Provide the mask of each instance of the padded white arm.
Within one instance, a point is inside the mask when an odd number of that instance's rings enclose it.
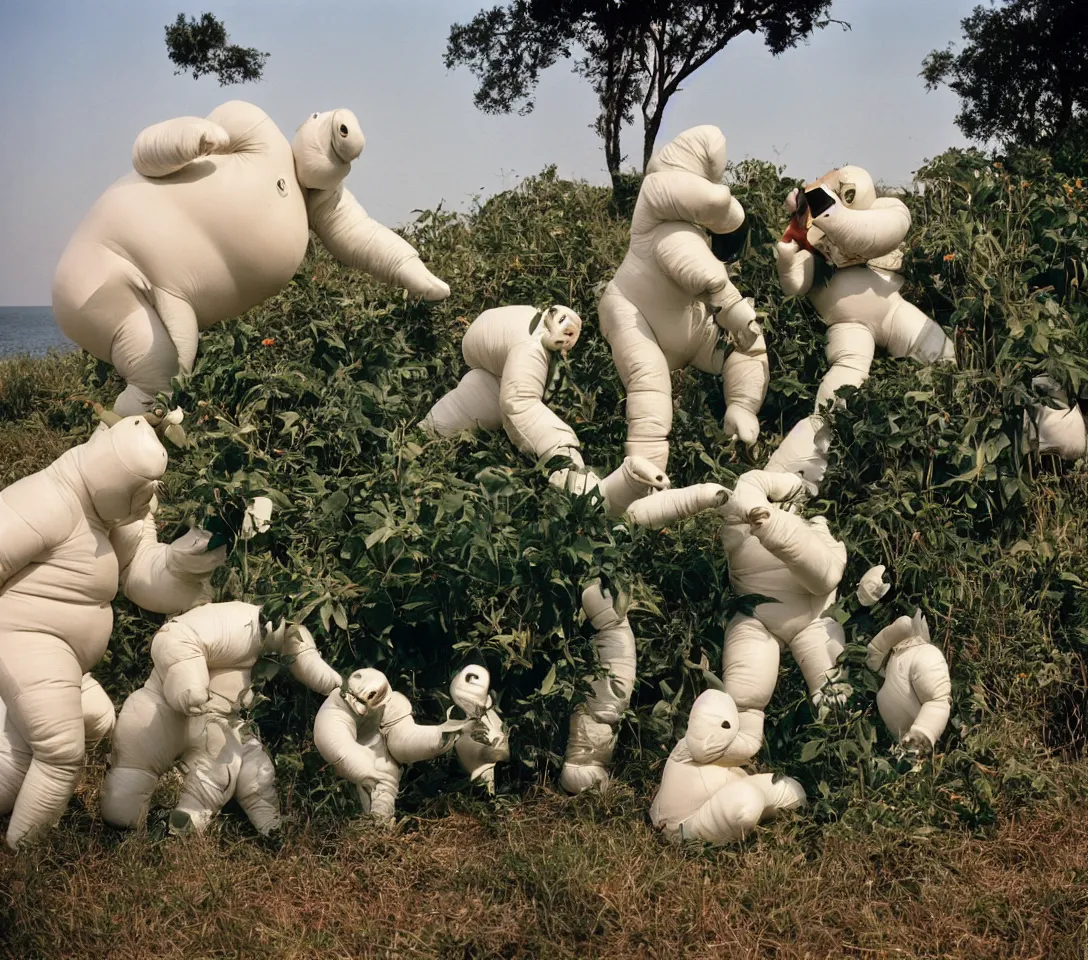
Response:
[[[656,242],[654,248],[655,259],[662,272],[694,298],[703,299],[714,298],[714,305],[727,310],[742,300],[742,296],[730,280],[726,266],[714,256],[705,238],[688,230],[676,230],[667,233]]]
[[[880,257],[888,253],[904,240],[910,228],[911,219],[909,210],[903,202],[893,197],[883,197],[874,201],[870,208],[863,210],[850,209],[842,204],[835,204],[830,210],[814,220],[814,225],[826,234],[843,253],[866,260]]]
[[[346,188],[341,185],[334,190],[314,190],[309,192],[307,203],[310,225],[330,253],[342,264],[370,275],[381,281],[405,287],[411,295],[434,301],[443,299],[449,295],[449,287],[427,270],[414,247],[394,232],[371,218]]]
[[[154,636],[151,646],[151,657],[162,681],[163,697],[172,708],[186,715],[197,715],[208,701],[210,678],[204,643],[196,631],[175,619],[166,622]]]
[[[132,164],[137,173],[150,178],[165,177],[180,170],[192,162],[210,154],[227,152],[231,142],[229,134],[219,125],[205,118],[193,117],[180,117],[161,122],[145,128],[137,137],[132,150]]]
[[[723,368],[723,390],[726,402],[726,408],[723,427],[728,436],[737,438],[746,444],[753,444],[759,436],[759,425],[758,414],[765,399],[769,383],[769,362],[764,338],[760,334],[747,350],[737,348],[728,355]]]
[[[340,776],[357,785],[360,799],[367,813],[382,821],[391,821],[394,817],[401,772],[401,767],[390,755],[380,735],[375,733],[360,744],[356,716],[341,697],[339,691],[334,691],[326,699],[315,718],[314,729],[314,743],[320,754]]]
[[[627,512],[627,516],[636,524],[653,529],[659,529],[709,509],[717,508],[725,502],[729,494],[728,489],[716,483],[703,483],[681,488],[657,491],[633,502]]]
[[[549,353],[538,339],[516,344],[509,352],[502,374],[499,400],[505,429],[512,442],[523,452],[544,459],[558,453],[566,454],[578,466],[584,465],[578,450],[580,445],[576,432],[542,402],[549,375]]]
[[[71,508],[59,495],[54,485],[46,483],[35,483],[36,474],[15,482],[0,493],[0,587],[42,554],[64,542],[75,528],[75,517]]]
[[[802,296],[810,291],[815,275],[815,254],[803,248],[795,241],[775,243],[774,253],[780,284],[784,294],[788,297]]]
[[[836,588],[842,577],[847,559],[845,546],[819,531],[803,518],[771,506],[765,519],[752,523],[752,532],[765,548],[784,563],[803,589],[817,596],[829,593]],[[786,478],[792,475],[782,474]]]
[[[286,630],[282,654],[290,659],[289,669],[293,677],[315,692],[325,694],[337,691],[342,685],[342,677],[322,657],[309,630],[302,625],[292,625]]]
[[[393,691],[386,706],[381,726],[381,730],[390,754],[399,763],[406,764],[433,759],[445,753],[453,747],[456,740],[456,733],[452,734],[441,725],[429,725],[417,724],[414,719],[410,702],[403,694]]]
[[[947,664],[940,650],[931,643],[912,648],[913,655],[910,667],[910,680],[913,691],[922,706],[910,730],[911,735],[924,735],[931,747],[935,746],[947,726],[951,708],[951,682]]]
[[[127,598],[145,610],[172,616],[212,600],[211,574],[226,561],[227,547],[223,545],[213,551],[206,550],[212,535],[206,531],[195,528],[168,544],[158,542],[155,518],[158,502],[154,497],[143,519],[112,529],[110,539],[118,558],[121,588]]]

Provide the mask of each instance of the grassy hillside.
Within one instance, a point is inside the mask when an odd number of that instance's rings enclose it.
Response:
[[[1087,190],[1036,155],[994,158],[952,150],[919,173],[925,188],[904,197],[914,214],[906,295],[955,333],[960,369],[943,373],[883,357],[840,417],[821,509],[851,554],[836,614],[846,625],[855,697],[825,723],[813,718],[796,666],[785,656],[760,765],[800,778],[813,802],[806,814],[768,828],[738,850],[673,851],[647,827],[648,802],[693,698],[720,669],[723,624],[736,608],[711,514],[660,532],[614,529],[590,507],[546,486],[547,468],[522,458],[502,435],[431,441],[414,425],[464,371],[458,343],[467,322],[490,305],[568,303],[587,323],[549,403],[579,431],[587,461],[601,473],[619,464],[625,430],[621,386],[595,319],[596,288],[616,267],[626,246],[627,218],[604,190],[542,174],[460,216],[428,211],[406,232],[454,294],[440,305],[408,304],[388,288],[343,270],[317,248],[282,295],[203,338],[198,366],[170,400],[185,405],[191,448],[172,452],[161,536],[172,537],[193,519],[232,541],[247,499],[266,494],[278,504],[270,532],[236,546],[218,580],[221,598],[245,598],[307,623],[336,667],[377,666],[414,699],[423,720],[439,719],[450,675],[471,657],[487,663],[511,732],[512,760],[499,768],[497,798],[472,797],[451,758],[411,769],[402,782],[399,840],[343,824],[358,812],[350,791],[325,768],[309,737],[319,700],[267,662],[251,717],[274,756],[289,823],[282,850],[265,849],[232,806],[207,838],[186,846],[162,840],[162,810],[144,835],[120,838],[96,820],[97,758],[62,830],[43,849],[0,857],[0,921],[12,924],[20,955],[103,955],[145,956],[167,929],[210,923],[203,949],[191,929],[157,955],[272,956],[365,955],[364,942],[403,956],[572,956],[601,955],[920,956],[1077,956],[1084,930],[1083,826],[1069,812],[1084,801],[1088,563],[1084,467],[1021,456],[1022,415],[1032,376],[1045,371],[1075,391],[1088,376],[1088,303],[1075,282],[1088,255]],[[723,438],[721,383],[691,370],[675,376],[676,417],[669,471],[674,486],[710,479],[728,485],[745,469],[761,465],[786,430],[810,409],[824,364],[822,325],[807,302],[782,298],[768,244],[783,228],[781,200],[792,186],[771,164],[747,163],[731,172],[754,228],[735,282],[764,311],[773,371],[760,444],[752,451]],[[570,711],[594,670],[590,637],[576,601],[584,581],[601,575],[630,591],[641,678],[616,751],[617,795],[568,799],[553,795]],[[936,757],[914,770],[894,756],[873,705],[877,680],[864,670],[863,646],[881,626],[921,605],[954,673],[953,717]],[[0,365],[0,479],[4,484],[42,466],[94,426],[83,396],[112,400],[120,384],[80,356]],[[147,646],[160,619],[118,601],[117,630],[97,675],[118,703],[147,676]],[[852,596],[858,577],[875,562],[888,565],[894,592],[868,612]]]

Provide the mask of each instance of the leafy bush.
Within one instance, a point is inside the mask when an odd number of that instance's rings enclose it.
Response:
[[[317,247],[284,292],[243,318],[203,335],[198,365],[171,399],[185,405],[191,448],[173,454],[162,514],[167,537],[198,521],[235,545],[219,593],[265,603],[268,614],[305,620],[328,659],[341,670],[376,665],[415,700],[423,720],[439,720],[449,677],[470,657],[487,663],[511,732],[513,758],[499,769],[500,792],[516,796],[531,782],[555,782],[572,705],[585,694],[596,663],[578,602],[582,584],[599,575],[629,593],[639,652],[639,683],[619,740],[616,771],[649,796],[695,696],[720,669],[723,626],[735,606],[711,513],[660,532],[630,529],[547,486],[547,469],[518,454],[502,433],[433,441],[415,424],[464,371],[459,337],[480,310],[501,304],[566,302],[587,324],[548,401],[578,430],[589,463],[602,473],[619,465],[625,431],[622,387],[595,321],[595,296],[623,256],[628,231],[607,190],[559,180],[553,167],[462,215],[423,212],[406,233],[454,293],[441,305],[415,305],[340,267]],[[920,188],[904,196],[914,215],[906,295],[955,333],[960,369],[943,372],[885,358],[835,421],[836,443],[821,508],[851,554],[835,613],[847,626],[855,696],[838,715],[817,723],[789,656],[768,715],[767,764],[802,779],[815,803],[813,820],[898,824],[918,829],[991,822],[1001,803],[1014,804],[1049,790],[1052,756],[1083,743],[1088,566],[1082,504],[1088,483],[1083,467],[1028,461],[1019,452],[1032,375],[1045,371],[1077,392],[1083,383],[1088,308],[1074,280],[1088,244],[1082,184],[1054,173],[1045,157],[991,159],[976,152],[949,151],[920,171]],[[676,415],[669,471],[674,486],[711,479],[729,486],[742,470],[761,465],[787,429],[810,410],[823,369],[824,327],[807,301],[782,297],[769,246],[785,224],[781,201],[794,184],[770,164],[746,161],[730,172],[752,223],[751,248],[734,274],[764,313],[773,370],[760,443],[752,451],[723,438],[721,383],[692,370],[675,375]],[[881,626],[921,605],[954,672],[953,718],[937,757],[912,774],[895,756],[873,705],[877,680],[863,668],[863,646]],[[253,717],[276,756],[281,780],[306,810],[351,810],[353,802],[308,740],[319,700],[266,663]],[[154,621],[121,603],[117,632],[98,675],[118,700],[145,679]],[[407,810],[458,781],[453,759],[410,771],[400,805]],[[871,611],[859,609],[852,590],[873,563],[887,563],[895,591]],[[260,494],[278,505],[270,532],[235,542],[245,503]],[[119,383],[88,366],[93,392],[112,400]]]

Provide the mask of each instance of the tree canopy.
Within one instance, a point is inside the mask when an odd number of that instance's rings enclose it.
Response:
[[[1054,146],[1072,134],[1085,120],[1088,103],[1088,19],[1079,0],[1003,0],[989,8],[979,5],[961,22],[965,43],[957,53],[952,43],[944,50],[933,50],[924,60],[921,75],[930,91],[946,83],[961,99],[961,108],[955,123],[968,138],[983,143],[995,141],[1005,145]]]
[[[473,101],[485,113],[530,113],[534,107],[534,94],[541,72],[561,60],[572,60],[574,72],[588,80],[599,100],[600,112],[594,128],[604,141],[607,167],[615,183],[624,157],[619,146],[622,128],[633,121],[636,107],[641,111],[644,127],[642,166],[650,160],[668,100],[680,90],[680,84],[743,33],[761,34],[769,51],[776,56],[807,38],[815,30],[837,22],[827,16],[832,0],[719,0],[715,2],[688,2],[684,0],[515,0],[478,13],[469,23],[452,25],[444,59],[447,69],[466,64],[479,82]]]
[[[166,44],[170,60],[177,66],[175,74],[191,71],[194,79],[211,74],[217,75],[221,86],[260,80],[269,54],[252,47],[244,47],[230,43],[224,24],[211,13],[202,13],[200,19],[179,14],[174,23],[165,26]]]

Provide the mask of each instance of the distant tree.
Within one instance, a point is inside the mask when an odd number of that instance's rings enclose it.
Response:
[[[217,75],[221,86],[260,80],[268,55],[251,47],[243,47],[230,43],[224,24],[210,13],[203,13],[199,20],[179,14],[175,22],[165,28],[167,49],[170,60],[178,67],[174,75],[191,70],[194,79],[207,74]]]
[[[950,43],[946,50],[933,50],[923,61],[921,75],[928,91],[946,83],[962,100],[956,124],[967,137],[981,143],[994,142],[1051,148],[1084,126],[1088,108],[1088,13],[1082,0],[1001,0],[1000,5],[978,6],[961,23],[966,43],[957,54]]]
[[[561,60],[572,59],[574,72],[588,80],[598,98],[601,110],[594,128],[604,141],[606,163],[615,186],[624,159],[619,145],[622,128],[633,121],[635,107],[640,108],[644,123],[642,167],[651,157],[667,104],[682,82],[743,33],[760,33],[773,56],[780,54],[831,23],[848,24],[826,17],[832,0],[719,0],[715,2],[688,2],[684,0],[513,0],[477,14],[469,23],[452,25],[444,59],[447,69],[466,64],[479,82],[473,101],[484,113],[530,113],[534,107],[533,94],[542,71]]]

